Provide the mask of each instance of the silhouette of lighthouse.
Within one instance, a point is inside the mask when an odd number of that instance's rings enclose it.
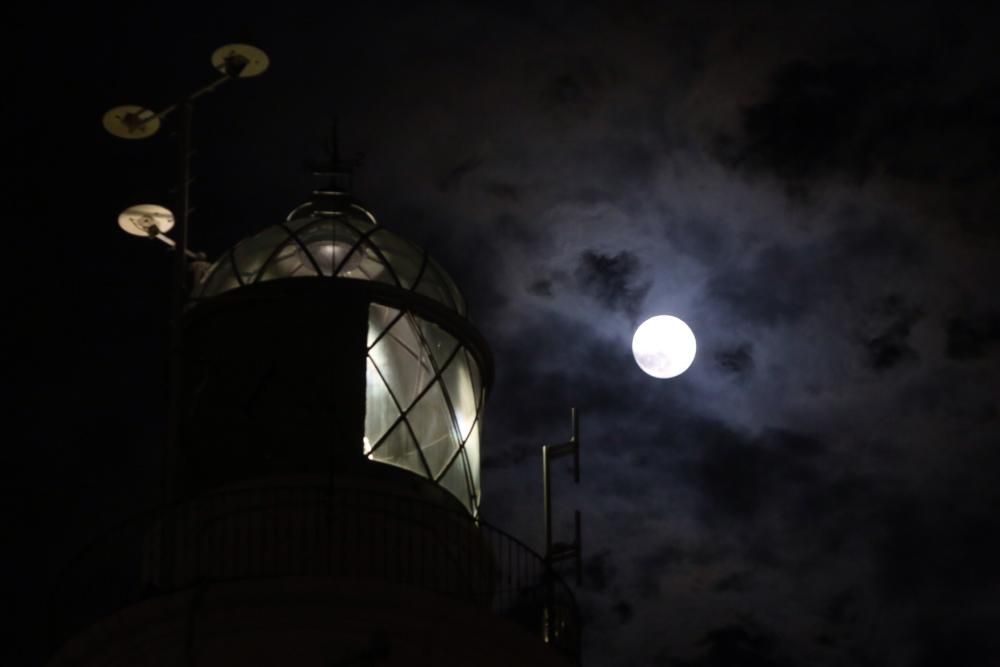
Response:
[[[573,596],[544,559],[513,537],[480,521],[483,410],[493,373],[490,349],[467,317],[464,297],[443,268],[424,250],[380,225],[372,213],[341,188],[318,190],[284,220],[240,241],[206,268],[186,296],[180,321],[173,445],[168,458],[169,504],[124,523],[91,543],[57,579],[53,596],[54,666],[293,666],[570,665],[579,661],[579,621]]]

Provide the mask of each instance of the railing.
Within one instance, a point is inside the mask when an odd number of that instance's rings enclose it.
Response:
[[[363,489],[314,487],[266,487],[224,492],[167,507],[133,518],[90,544],[53,582],[51,621],[55,646],[102,617],[145,599],[209,583],[278,577],[338,577],[409,586],[450,596],[512,620],[575,661],[579,658],[579,619],[574,597],[564,582],[553,573],[542,557],[515,538],[464,513],[406,497]]]

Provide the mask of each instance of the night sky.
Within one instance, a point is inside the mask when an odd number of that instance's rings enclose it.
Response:
[[[151,140],[127,143],[103,132],[104,111],[127,102],[160,109],[214,78],[208,56],[224,43],[247,41],[268,51],[273,67],[259,78],[231,83],[197,103],[191,245],[215,257],[245,235],[279,221],[319,184],[304,163],[323,158],[332,118],[339,117],[343,155],[364,155],[353,189],[385,226],[430,249],[466,293],[472,320],[492,345],[498,373],[485,418],[484,518],[542,549],[540,446],[569,436],[569,407],[581,409],[583,484],[557,476],[558,538],[569,538],[573,507],[584,513],[584,657],[587,667],[1000,665],[1000,426],[997,398],[1000,375],[1000,82],[997,7],[967,3],[513,2],[491,7],[452,3],[312,7],[266,15],[207,3],[179,19],[163,3],[139,3],[121,15],[68,8],[10,18],[16,46],[4,152],[12,169],[8,294],[8,423],[15,425],[3,448],[5,597],[24,610],[3,664],[36,664],[44,658],[41,590],[87,536],[157,501],[158,449],[164,430],[170,255],[165,246],[124,235],[114,222],[120,209],[145,200],[172,205],[175,122]],[[698,357],[687,374],[658,381],[640,372],[631,357],[631,334],[642,319],[664,312],[686,319],[699,339]]]

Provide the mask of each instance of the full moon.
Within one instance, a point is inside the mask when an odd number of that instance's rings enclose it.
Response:
[[[668,315],[658,315],[646,320],[637,329],[632,340],[632,349],[635,360],[640,369],[651,376],[664,379],[678,376],[687,370],[693,362],[696,352],[696,339],[690,327],[679,318]]]

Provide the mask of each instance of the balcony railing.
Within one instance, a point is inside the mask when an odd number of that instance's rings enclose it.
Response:
[[[333,577],[377,581],[436,592],[485,608],[518,624],[575,661],[579,659],[579,617],[572,592],[537,553],[512,536],[462,512],[448,510],[434,504],[366,489],[313,487],[266,487],[228,491],[163,508],[131,519],[91,543],[54,581],[50,616],[55,646],[104,616],[152,597],[210,583],[279,577]]]

